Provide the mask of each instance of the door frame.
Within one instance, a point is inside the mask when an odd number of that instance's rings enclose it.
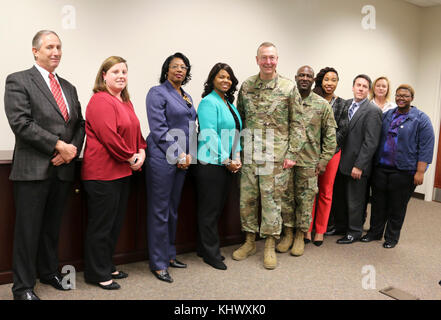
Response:
[[[438,146],[440,142],[439,139],[440,135],[441,111],[441,69],[440,71],[440,75],[437,88],[437,96],[436,103],[437,107],[435,109],[434,120],[435,122],[431,124],[433,124],[435,136],[435,142],[433,160],[428,173],[428,179],[431,183],[427,186],[425,196],[425,201],[434,201],[435,197],[435,184],[436,164],[438,160],[438,157],[441,157],[441,154],[438,154]]]

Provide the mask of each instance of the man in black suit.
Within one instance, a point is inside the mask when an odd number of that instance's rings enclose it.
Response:
[[[11,74],[6,79],[4,104],[7,117],[15,138],[14,154],[10,179],[14,181],[14,196],[16,211],[13,257],[13,276],[14,284],[12,288],[14,299],[23,300],[39,300],[33,291],[38,273],[42,283],[49,284],[60,290],[70,290],[69,286],[63,285],[61,276],[58,272],[58,241],[62,215],[74,176],[75,165],[73,161],[79,154],[82,148],[85,133],[83,116],[75,87],[54,73],[61,59],[61,41],[54,31],[44,30],[37,33],[33,39],[32,50],[36,63],[31,69]]]
[[[336,179],[336,194],[334,195],[335,207],[335,220],[337,233],[343,233],[346,235],[336,242],[340,244],[349,244],[359,240],[361,237],[363,229],[363,217],[366,199],[365,195],[367,186],[368,177],[370,176],[372,167],[372,159],[376,151],[378,145],[381,132],[382,120],[382,113],[380,109],[368,100],[368,94],[372,85],[371,79],[365,75],[358,75],[353,82],[353,89],[354,99],[348,100],[348,110],[349,126],[339,166],[339,172]]]

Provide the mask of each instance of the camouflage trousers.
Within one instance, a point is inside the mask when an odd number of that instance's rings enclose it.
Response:
[[[241,170],[240,189],[240,212],[242,231],[254,233],[259,233],[262,238],[272,236],[276,238],[280,237],[282,226],[282,218],[281,214],[282,208],[282,199],[287,189],[291,170],[283,170],[283,163],[266,163],[265,165],[253,164],[244,164]],[[258,210],[259,208],[259,198],[261,206],[261,223],[259,228]]]
[[[318,191],[318,178],[315,173],[315,168],[301,167],[294,166],[292,175],[289,181],[285,199],[283,203],[282,211],[283,225],[289,227],[294,227],[301,230],[303,232],[308,232],[312,221],[312,213],[315,197]]]

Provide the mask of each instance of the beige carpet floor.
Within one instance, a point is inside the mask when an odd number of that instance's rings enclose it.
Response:
[[[47,285],[38,283],[35,289],[36,294],[42,299],[49,300],[235,300],[392,300],[388,296],[381,294],[380,290],[390,286],[400,289],[423,300],[441,300],[441,287],[438,283],[441,279],[441,203],[427,202],[413,198],[409,204],[408,212],[399,243],[395,249],[383,249],[381,240],[365,244],[359,242],[349,245],[336,245],[337,236],[326,237],[322,247],[307,244],[303,257],[294,257],[289,254],[277,254],[278,266],[275,270],[270,271],[263,268],[263,241],[258,241],[258,253],[242,262],[232,261],[231,254],[239,245],[222,248],[228,270],[222,271],[214,269],[206,264],[194,253],[182,254],[177,258],[188,264],[188,269],[169,269],[175,281],[171,284],[160,282],[150,273],[147,261],[122,266],[118,268],[129,273],[129,278],[119,281],[122,288],[116,291],[106,291],[94,286],[84,283],[83,274],[78,272],[76,279],[76,289],[68,292],[60,292]],[[12,300],[11,284],[0,286],[0,300]]]

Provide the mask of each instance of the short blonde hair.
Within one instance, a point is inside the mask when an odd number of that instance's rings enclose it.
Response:
[[[111,56],[104,61],[98,71],[95,82],[93,90],[94,93],[103,92],[109,92],[106,85],[104,81],[103,73],[107,73],[107,71],[115,65],[119,63],[123,63],[127,64],[126,60],[121,57],[115,56]],[[121,95],[121,97],[124,102],[130,101],[130,97],[128,91],[127,86],[122,90]]]
[[[375,97],[375,92],[374,92],[377,82],[381,80],[385,80],[387,82],[388,88],[386,94],[386,101],[389,101],[390,99],[390,81],[386,76],[382,76],[378,78],[377,78],[374,82],[371,89],[370,94],[370,100],[373,100]]]
[[[396,90],[396,92],[401,89],[408,90],[411,94],[411,95],[413,99],[415,95],[415,91],[412,86],[411,86],[407,84],[401,84]]]

